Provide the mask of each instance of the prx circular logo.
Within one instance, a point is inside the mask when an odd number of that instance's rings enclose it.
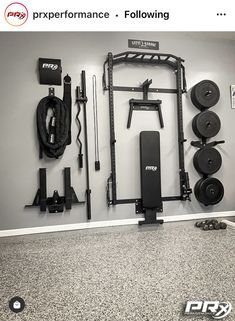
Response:
[[[7,22],[11,25],[16,27],[19,26],[23,25],[27,20],[28,18],[28,11],[26,7],[26,6],[19,2],[13,2],[6,7],[4,15]]]

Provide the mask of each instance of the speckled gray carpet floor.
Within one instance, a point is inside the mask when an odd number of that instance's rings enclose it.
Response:
[[[230,301],[235,308],[235,231],[230,229],[217,231],[204,232],[194,227],[192,222],[182,223],[167,223],[160,227],[147,227],[139,228],[135,226],[112,228],[97,230],[67,232],[0,239],[0,321],[28,321],[100,321],[149,321],[210,320],[210,316],[185,316],[182,312],[186,300],[198,299]],[[23,297],[26,303],[26,309],[17,315],[8,309],[8,300],[15,295]],[[233,311],[226,320],[235,320],[235,315]]]

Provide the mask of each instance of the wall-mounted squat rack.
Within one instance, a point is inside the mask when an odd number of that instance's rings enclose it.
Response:
[[[133,51],[129,51],[114,55],[110,51],[103,66],[103,90],[109,92],[109,108],[110,130],[110,146],[111,168],[111,173],[107,181],[107,202],[109,206],[111,205],[135,203],[137,209],[142,199],[118,199],[117,194],[116,169],[116,151],[115,147],[116,141],[115,130],[114,107],[115,109],[114,98],[114,91],[143,92],[144,96],[144,90],[146,86],[138,87],[115,86],[113,82],[113,77],[114,67],[121,64],[150,65],[155,67],[160,66],[166,66],[175,73],[176,78],[176,88],[148,88],[148,92],[157,93],[164,93],[176,95],[177,101],[177,118],[178,136],[177,140],[178,146],[179,168],[180,184],[180,193],[176,196],[162,197],[163,202],[164,201],[190,200],[190,195],[192,191],[190,187],[188,174],[185,170],[184,149],[184,144],[186,141],[184,137],[183,124],[183,119],[182,96],[186,91],[185,69],[183,65],[184,60],[176,56],[171,54],[138,52]]]

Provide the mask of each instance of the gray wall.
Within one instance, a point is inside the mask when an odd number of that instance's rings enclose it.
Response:
[[[230,85],[235,83],[235,34],[224,37],[224,34],[206,33],[0,33],[0,67],[1,75],[0,98],[0,145],[1,149],[0,166],[0,229],[5,229],[49,225],[86,222],[85,206],[74,206],[71,212],[60,214],[40,214],[37,209],[24,210],[24,205],[32,202],[37,189],[37,172],[39,167],[46,167],[48,171],[48,192],[52,193],[55,188],[63,195],[62,169],[67,166],[71,166],[72,184],[79,198],[84,200],[85,180],[85,172],[79,172],[77,168],[77,146],[75,141],[77,130],[74,120],[72,127],[73,143],[67,148],[63,157],[58,160],[38,160],[38,146],[35,128],[35,110],[40,99],[47,94],[49,88],[38,84],[36,68],[38,57],[62,58],[63,75],[68,72],[72,78],[73,90],[80,80],[80,71],[86,69],[89,102],[87,106],[89,133],[89,145],[92,195],[92,221],[136,218],[133,204],[107,209],[105,192],[106,180],[110,172],[108,100],[108,93],[103,94],[101,83],[103,62],[108,52],[118,53],[127,49],[127,38],[133,38],[160,41],[160,51],[177,55],[185,59],[185,63],[188,88],[203,79],[212,79],[219,85],[221,92],[220,102],[213,109],[221,118],[222,128],[216,139],[225,139],[227,143],[218,147],[223,157],[223,168],[215,175],[223,182],[225,189],[225,196],[222,202],[216,206],[206,208],[200,205],[192,195],[192,203],[170,202],[164,204],[164,215],[175,215],[215,211],[230,211],[235,209],[234,163],[235,159],[234,145],[235,139],[235,110],[231,110],[229,90]],[[129,98],[142,97],[138,93],[115,93],[115,110],[117,142],[117,170],[118,194],[120,198],[140,196],[139,179],[139,146],[138,135],[141,130],[159,130],[158,116],[153,113],[136,112],[133,116],[132,126],[130,130],[125,129],[129,109],[128,102]],[[178,162],[176,136],[176,103],[172,95],[149,95],[163,100],[162,107],[165,127],[161,132],[162,192],[166,196],[178,194]],[[139,67],[126,68],[119,66],[116,70],[114,79],[117,84],[138,85],[147,78],[153,78],[153,87],[174,86],[174,74],[163,68]],[[192,188],[199,177],[192,165],[192,158],[196,148],[190,147],[190,141],[196,139],[192,132],[191,121],[197,110],[190,102],[188,96],[184,96],[184,121],[185,135],[188,141],[185,145],[186,168],[189,172]],[[101,172],[94,172],[94,143],[91,78],[93,74],[97,74]],[[62,98],[62,87],[56,87],[56,95]],[[76,113],[76,105],[73,109],[73,120]]]

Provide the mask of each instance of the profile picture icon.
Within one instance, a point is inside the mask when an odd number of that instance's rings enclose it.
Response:
[[[19,2],[13,2],[6,7],[4,15],[5,17],[6,22],[12,26],[16,27],[21,26],[27,21],[28,17],[28,10],[25,5]]]

